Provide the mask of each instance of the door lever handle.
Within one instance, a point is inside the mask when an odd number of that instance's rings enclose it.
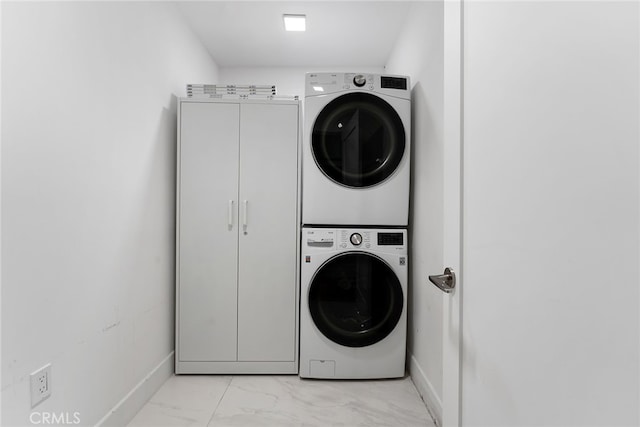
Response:
[[[451,293],[455,289],[456,283],[456,277],[454,272],[451,268],[447,267],[442,275],[430,275],[429,279],[433,284],[446,293]]]

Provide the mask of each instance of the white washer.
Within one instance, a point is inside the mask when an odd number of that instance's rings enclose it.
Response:
[[[410,170],[411,108],[409,77],[404,76],[346,73],[306,73],[304,112],[303,160],[302,167],[303,182],[302,223],[308,225],[407,226],[408,222]]]
[[[408,265],[407,254],[407,229],[317,228],[303,228],[302,235],[300,335],[300,376],[306,378],[362,379],[402,377],[405,373],[407,290]]]

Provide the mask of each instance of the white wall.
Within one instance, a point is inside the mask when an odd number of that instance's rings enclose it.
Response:
[[[639,310],[639,243],[640,37],[640,8],[638,2],[531,2],[467,2],[464,12],[464,155],[462,308],[463,312],[462,421],[463,425],[524,426],[598,426],[639,425]]]
[[[275,84],[277,87],[277,94],[282,95],[298,95],[302,101],[304,99],[305,79],[305,73],[310,72],[365,72],[378,73],[383,72],[383,68],[374,66],[366,67],[352,67],[344,66],[325,67],[220,67],[220,77],[218,82],[206,82],[209,83],[232,84]]]
[[[52,362],[52,396],[32,411],[78,414],[82,425],[94,425],[132,391],[131,399],[145,399],[135,387],[158,366],[170,375],[172,364],[174,317],[175,96],[184,96],[186,83],[217,80],[217,66],[169,3],[73,2],[16,3],[2,2],[2,425],[30,425],[29,373],[47,363]],[[125,421],[109,418],[109,423],[120,424]]]
[[[411,266],[410,281],[409,334],[409,349],[408,360],[411,377],[435,418],[439,420],[441,412],[442,378],[442,292],[427,281],[429,274],[440,274],[443,269],[443,173],[442,169],[443,153],[443,60],[443,2],[416,2],[408,14],[408,19],[397,41],[386,66],[386,72],[410,75],[412,82],[412,156],[413,160],[410,221]]]

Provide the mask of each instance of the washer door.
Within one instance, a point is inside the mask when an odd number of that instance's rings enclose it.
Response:
[[[312,132],[312,151],[316,164],[327,177],[344,186],[357,188],[373,186],[382,182],[394,173],[401,161],[405,150],[405,131],[400,117],[391,105],[379,97],[366,93],[351,93],[336,98],[325,106],[316,119]]]
[[[402,314],[404,299],[401,284],[392,269],[380,258],[371,254],[362,252],[350,252],[332,257],[318,269],[311,282],[308,296],[310,313],[315,325],[327,338],[341,345],[351,347],[364,347],[381,341],[395,328]]]

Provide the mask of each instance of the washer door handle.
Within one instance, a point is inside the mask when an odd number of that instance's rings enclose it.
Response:
[[[455,289],[456,283],[456,277],[454,272],[451,268],[447,267],[442,275],[430,275],[429,279],[433,284],[446,293],[451,293]]]

